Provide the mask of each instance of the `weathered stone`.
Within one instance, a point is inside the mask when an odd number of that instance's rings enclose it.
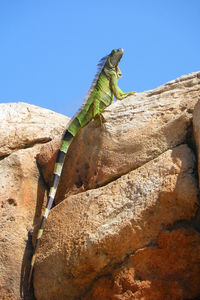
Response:
[[[199,93],[199,100],[196,105],[194,109],[193,118],[193,124],[195,140],[197,149],[198,161],[198,166],[199,182],[199,188],[200,186],[200,91]]]
[[[34,157],[39,151],[39,146],[37,145],[32,148],[17,151],[0,161],[0,175],[1,179],[0,190],[0,258],[0,299],[20,299],[23,294],[27,297],[24,299],[29,299],[27,289],[27,274],[30,264],[31,242],[27,234],[32,227],[32,223],[38,222],[41,211],[41,205],[43,202],[45,192]]]
[[[66,116],[59,114],[49,110],[32,105],[24,103],[0,103],[0,120],[1,124],[0,137],[0,156],[6,156],[16,150],[31,147],[36,144],[47,142],[58,136],[61,138],[63,132],[69,120]]]
[[[89,300],[93,299],[104,300],[131,300],[146,299],[150,300],[173,299],[196,299],[200,294],[200,287],[199,283],[200,271],[200,267],[199,263],[200,257],[200,236],[195,230],[189,227],[184,227],[170,231],[163,231],[158,237],[156,245],[147,247],[137,250],[135,254],[131,255],[127,262],[120,267],[113,270],[112,274],[95,281],[93,288],[81,300]]]
[[[152,243],[156,243],[158,235],[168,226],[172,226],[175,222],[189,220],[195,215],[198,192],[194,174],[195,162],[193,153],[185,144],[164,153],[157,158],[101,188],[69,197],[52,210],[47,221],[36,262],[34,276],[35,293],[37,300],[44,299],[74,299],[81,296],[91,285],[97,277],[111,272],[116,264],[124,262],[127,256]]]
[[[30,265],[30,258],[32,250],[30,237],[28,234],[34,224],[36,229],[39,222],[43,203],[46,191],[36,162],[36,157],[40,150],[42,143],[50,140],[54,138],[61,138],[62,133],[69,119],[66,117],[42,108],[23,103],[12,103],[8,104],[0,104],[0,119],[1,123],[0,134],[0,176],[1,180],[0,185],[0,279],[0,299],[6,300],[8,299],[17,300],[22,298],[28,300],[34,297],[27,291],[27,277]]]
[[[107,121],[101,125],[96,119],[82,130],[74,140],[67,155],[57,200],[58,203],[67,195],[95,188],[128,173],[107,186],[75,196],[71,196],[53,209],[46,225],[36,266],[34,282],[37,299],[73,299],[89,289],[86,297],[98,298],[103,287],[95,277],[99,276],[105,281],[109,279],[111,299],[131,299],[142,294],[146,296],[153,295],[153,300],[169,291],[172,296],[195,297],[199,292],[199,286],[194,282],[194,277],[199,278],[198,260],[199,244],[198,235],[191,227],[193,223],[189,220],[194,216],[198,193],[195,183],[195,168],[192,152],[184,145],[166,152],[164,151],[186,141],[191,132],[191,118],[194,105],[199,97],[199,82],[200,72],[184,76],[152,91],[137,94],[109,107],[104,114]],[[0,104],[0,171],[1,175],[0,196],[0,299],[4,300],[35,299],[27,290],[27,277],[30,265],[31,243],[29,234],[34,223],[33,243],[46,197],[46,191],[35,160],[36,155],[41,166],[46,182],[50,183],[54,163],[63,130],[67,127],[68,118],[50,111],[24,103]],[[174,251],[178,256],[172,277],[176,279],[175,283],[169,283],[164,275],[168,276],[174,260]],[[129,279],[121,278],[118,262],[122,268],[122,272],[127,273],[131,272]],[[152,275],[146,271],[142,259],[153,271]],[[196,116],[196,137],[198,137],[198,112]],[[160,272],[162,276],[156,281],[152,276]],[[179,228],[187,223],[188,228],[177,230],[176,223]],[[178,265],[183,266],[182,273],[178,269]],[[164,236],[167,243],[160,243]],[[162,261],[167,261],[166,265],[162,265]],[[138,283],[138,275],[142,277]],[[129,283],[134,289],[127,287]],[[115,290],[111,289],[114,283]]]
[[[82,129],[72,143],[67,155],[56,199],[57,203],[67,197],[68,195],[73,194],[101,186],[136,168],[153,159],[165,151],[182,143],[187,141],[189,130],[191,124],[193,108],[198,100],[200,91],[200,72],[183,76],[164,85],[154,90],[136,94],[122,101],[118,101],[106,109],[104,116],[106,121],[101,127],[98,120],[94,120],[89,125]],[[41,166],[46,181],[50,186],[56,154],[59,142],[56,141],[44,146],[38,161]]]

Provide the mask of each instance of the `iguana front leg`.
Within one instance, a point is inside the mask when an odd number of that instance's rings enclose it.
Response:
[[[124,93],[117,85],[117,82],[118,80],[115,74],[114,73],[111,77],[111,88],[113,92],[113,93],[116,98],[117,99],[121,100],[127,97],[128,96],[132,95],[137,92],[134,92],[132,91],[128,93]]]

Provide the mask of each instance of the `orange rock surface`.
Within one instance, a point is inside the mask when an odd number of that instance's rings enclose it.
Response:
[[[69,120],[66,116],[38,107],[24,103],[0,103],[0,268],[0,300],[94,300],[132,299],[137,300],[177,300],[200,299],[200,241],[199,236],[200,226],[198,194],[199,190],[197,182],[200,177],[200,104],[199,100],[200,84],[200,72],[195,72],[178,78],[155,89],[133,95],[108,107],[104,113],[105,121],[102,127],[95,119],[79,132],[73,141],[67,154],[56,199],[56,206],[52,209],[46,222],[38,251],[34,268],[32,289],[28,290],[27,279],[34,242],[43,209],[46,204],[47,194],[51,181],[56,155],[62,134]],[[197,148],[194,147],[192,120],[194,114],[194,132]]]
[[[56,203],[60,202],[71,194],[75,194],[104,185],[120,176],[129,172],[137,168],[168,150],[182,143],[187,142],[192,121],[192,113],[199,96],[200,77],[199,72],[189,74],[167,83],[153,90],[138,93],[122,101],[118,101],[106,109],[104,115],[106,122],[101,126],[94,120],[81,130],[75,138],[70,147],[66,158],[59,187],[56,198]],[[46,182],[50,185],[58,146],[58,141],[53,141],[44,145],[38,160]]]
[[[165,231],[160,234],[157,241],[157,245],[147,247],[140,249],[133,255],[131,255],[127,262],[120,267],[114,270],[111,275],[98,279],[94,284],[90,292],[81,299],[83,300],[89,300],[93,299],[98,300],[148,300],[175,299],[179,300],[184,299],[193,299],[200,294],[200,287],[199,283],[200,273],[200,264],[197,262],[200,261],[200,235],[194,229],[186,227],[169,231]]]
[[[190,148],[186,145],[181,145],[165,152],[155,159],[149,162],[103,187],[68,197],[53,208],[46,222],[46,228],[42,237],[35,264],[34,281],[35,293],[37,300],[50,299],[58,300],[63,299],[77,299],[83,295],[100,276],[112,273],[117,264],[123,265],[134,252],[138,265],[135,269],[142,280],[146,285],[152,271],[151,265],[145,269],[149,263],[156,264],[162,269],[162,260],[157,262],[157,256],[148,254],[148,248],[153,253],[155,247],[150,248],[146,245],[157,244],[161,247],[161,237],[158,242],[159,235],[169,227],[173,228],[178,223],[184,222],[191,225],[191,220],[195,215],[198,206],[198,194],[197,181],[195,175],[196,163],[194,155]],[[162,246],[175,258],[177,254],[174,249],[181,247],[190,252],[184,243],[174,246],[169,241],[169,245]],[[146,248],[146,253],[143,257],[140,251]],[[187,257],[183,257],[184,264],[188,264]],[[195,262],[198,266],[198,257],[195,257]],[[154,280],[159,281],[158,273]],[[181,237],[175,237],[174,243]],[[149,270],[150,274],[144,274]],[[143,267],[146,272],[142,273]],[[144,260],[150,256],[149,260]]]

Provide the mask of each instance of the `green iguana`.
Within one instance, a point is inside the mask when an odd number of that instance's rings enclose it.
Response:
[[[59,148],[55,165],[53,177],[53,181],[48,197],[47,205],[45,210],[41,221],[40,228],[38,231],[34,253],[32,257],[30,270],[28,282],[30,286],[30,283],[33,269],[40,238],[41,238],[43,232],[44,224],[48,216],[49,212],[52,207],[56,193],[64,162],[65,157],[69,147],[73,139],[76,135],[80,128],[82,128],[92,120],[96,117],[100,116],[104,109],[112,103],[114,98],[121,100],[134,93],[134,92],[125,93],[117,86],[118,80],[122,75],[120,70],[118,66],[119,62],[123,55],[124,51],[121,47],[120,49],[115,49],[107,56],[101,59],[98,65],[98,70],[93,82],[90,88],[80,109],[72,119],[69,124],[64,134],[62,139],[60,148]]]

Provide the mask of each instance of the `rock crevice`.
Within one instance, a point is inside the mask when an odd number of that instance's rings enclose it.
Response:
[[[51,183],[54,164],[61,137],[69,119],[62,115],[25,103],[0,104],[0,118],[2,125],[0,131],[0,171],[1,175],[0,190],[0,299],[51,300],[95,299],[102,300],[121,300],[146,299],[150,300],[171,299],[192,299],[200,296],[199,278],[200,240],[199,194],[200,112],[200,71],[181,77],[155,89],[134,95],[122,101],[117,101],[103,112],[106,122],[101,126],[95,119],[77,134],[71,145],[67,155],[56,199],[56,205],[52,210],[47,220],[36,260],[33,278],[34,296],[27,288],[27,278],[32,250],[30,232],[34,243],[39,221],[46,202],[48,187]]]

